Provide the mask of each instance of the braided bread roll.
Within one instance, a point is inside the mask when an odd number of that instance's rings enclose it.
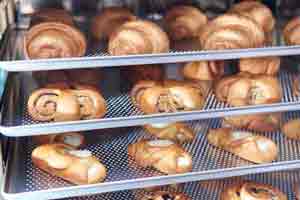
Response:
[[[276,144],[271,140],[263,136],[254,135],[250,132],[240,131],[235,131],[231,129],[225,128],[220,128],[218,129],[211,129],[207,136],[208,142],[212,145],[223,149],[229,152],[246,160],[256,163],[267,163],[271,162],[276,159],[278,154],[278,150]]]
[[[117,30],[120,26],[126,22],[135,20],[138,18],[132,14],[130,10],[126,8],[116,7],[107,7],[109,8],[104,8],[100,14],[96,16],[92,19],[91,28],[91,32],[94,38],[95,38],[99,40],[107,40],[112,33]]]
[[[261,74],[270,75],[272,76],[277,75],[278,72],[280,68],[280,57],[260,57],[258,58],[244,58],[240,59],[239,64],[239,70],[242,72],[247,72],[253,74]]]
[[[225,71],[225,66],[224,61],[194,61],[196,62],[192,62],[185,64],[181,70],[181,74],[187,79],[197,80],[210,81],[217,79],[224,75]]]
[[[173,40],[177,40],[188,39],[196,37],[202,27],[207,24],[208,19],[206,15],[199,10],[198,8],[190,6],[173,6],[169,11],[168,10],[164,19],[166,27],[168,31],[168,33]]]
[[[108,51],[111,55],[116,56],[138,54],[161,53],[169,52],[170,47],[169,40],[167,34],[157,25],[149,21],[141,20],[137,20],[135,21],[128,22],[124,24],[115,32],[109,37]]]
[[[240,74],[229,76],[222,79],[216,83],[215,88],[215,93],[218,100],[226,102],[230,105],[235,106],[257,105],[261,104],[276,103],[281,101],[282,93],[280,84],[277,78],[272,76],[260,75],[253,75],[246,73],[240,73]]]
[[[143,140],[128,146],[128,155],[133,158],[138,165],[142,167],[153,167],[159,171],[168,174],[173,174],[190,172],[192,169],[192,158],[190,154],[186,152],[183,148],[173,142],[169,140]]]
[[[299,45],[300,43],[299,30],[300,32],[300,18],[298,17],[296,17],[294,18],[288,22],[286,26],[284,27],[283,34],[284,39],[287,45]]]
[[[85,150],[76,150],[67,145],[61,144],[46,144],[38,147],[33,150],[32,155],[32,161],[35,166],[39,168],[52,175],[57,176],[65,180],[78,185],[89,184],[93,184],[101,182],[105,179],[107,171],[104,165],[94,156],[89,151]]]
[[[45,22],[36,25],[30,28],[30,29],[26,34],[24,40],[24,53],[26,58],[31,59],[59,58],[74,57],[79,57],[84,55],[86,51],[87,45],[86,39],[84,35],[78,30],[74,27],[63,23],[57,22]]]
[[[208,23],[206,27],[201,30],[199,34],[199,39],[202,49],[207,50],[215,50],[232,49],[251,48],[255,48],[264,46],[265,40],[265,34],[262,28],[253,20],[248,17],[236,14],[224,14],[224,15],[217,17]]]
[[[34,25],[45,22],[58,22],[66,24],[72,26],[74,26],[74,23],[73,18],[70,13],[65,10],[61,9],[51,8],[46,8],[42,9],[37,12],[36,11],[32,17],[31,25]]]

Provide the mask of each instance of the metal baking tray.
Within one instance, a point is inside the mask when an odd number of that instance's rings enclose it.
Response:
[[[49,175],[33,166],[31,159],[31,152],[36,146],[30,137],[18,138],[13,138],[7,150],[9,153],[5,175],[3,179],[2,194],[5,199],[50,199],[71,197],[88,195],[156,186],[195,181],[217,179],[221,178],[276,171],[296,169],[300,167],[300,145],[299,141],[289,140],[284,135],[279,132],[272,132],[261,134],[270,138],[278,145],[279,153],[278,159],[272,163],[257,165],[241,159],[227,152],[214,147],[208,144],[206,137],[207,132],[211,128],[216,128],[221,126],[221,119],[212,119],[190,122],[191,126],[197,134],[195,139],[192,143],[182,145],[193,157],[193,170],[189,173],[166,176],[150,168],[133,167],[130,163],[133,161],[127,156],[127,145],[143,138],[151,138],[140,128],[114,129],[93,131],[93,134],[86,134],[87,138],[87,144],[86,149],[88,149],[101,160],[108,170],[108,176],[104,183],[81,186],[74,186],[66,182],[59,178]],[[284,120],[294,118],[300,116],[300,112],[283,113]]]
[[[210,16],[214,16],[226,12],[230,7],[234,1],[230,0],[225,1],[215,0],[209,1],[203,0],[175,1],[171,0],[167,1],[141,1],[133,0],[121,1],[117,0],[93,1],[82,1],[78,0],[74,1],[47,1],[37,0],[35,1],[21,1],[18,12],[17,25],[24,29],[14,29],[10,31],[11,39],[15,43],[6,49],[12,49],[18,53],[8,61],[4,61],[0,62],[0,67],[8,71],[27,71],[76,68],[101,67],[107,67],[146,64],[184,62],[196,60],[221,60],[245,57],[253,57],[273,55],[283,56],[286,55],[298,55],[300,51],[300,46],[286,46],[283,41],[281,35],[281,31],[284,25],[290,17],[281,16],[275,2],[268,6],[273,8],[273,12],[277,19],[277,25],[273,35],[274,40],[272,45],[260,48],[212,51],[208,51],[185,49],[173,47],[168,53],[124,56],[110,56],[106,51],[106,42],[97,43],[90,38],[88,28],[88,23],[84,21],[91,18],[91,13],[101,12],[101,8],[111,5],[117,5],[129,7],[140,17],[152,20],[159,22],[166,11],[171,5],[180,4],[191,4],[199,7],[203,10]],[[86,33],[89,43],[89,49],[84,57],[76,58],[47,59],[35,60],[25,60],[23,54],[22,47],[24,34],[29,29],[30,19],[27,14],[31,13],[42,7],[54,7],[63,7],[72,12],[77,20],[79,25]],[[84,8],[95,8],[91,10],[84,10]],[[295,16],[298,13],[290,12],[291,13]],[[291,8],[296,10],[297,6]]]
[[[282,65],[283,70],[280,73],[279,77],[283,90],[283,97],[281,102],[273,104],[241,107],[231,107],[217,100],[211,90],[208,96],[204,108],[201,110],[186,112],[170,113],[166,113],[147,115],[143,115],[132,103],[128,91],[122,91],[121,85],[125,83],[120,80],[119,70],[107,69],[104,73],[106,78],[101,84],[101,90],[108,104],[108,111],[106,115],[103,119],[87,120],[64,122],[51,122],[45,123],[34,121],[27,112],[27,101],[29,96],[35,88],[39,88],[31,73],[9,73],[3,97],[2,106],[2,117],[0,127],[0,132],[5,135],[14,137],[36,135],[75,131],[80,131],[98,129],[122,127],[135,126],[149,123],[194,120],[221,117],[231,115],[251,114],[265,112],[275,112],[293,110],[300,110],[300,97],[293,96],[291,87],[293,72],[286,71]],[[176,71],[176,67],[169,68]],[[294,69],[297,66],[293,65]]]

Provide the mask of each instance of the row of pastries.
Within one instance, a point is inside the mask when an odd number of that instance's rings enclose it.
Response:
[[[163,21],[162,26],[148,20],[144,20],[134,15],[128,8],[112,7],[106,8],[91,20],[90,32],[94,38],[101,41],[106,44],[107,40],[107,51],[110,55],[114,56],[138,54],[163,53],[170,51],[170,46],[179,41],[186,40],[193,40],[203,50],[239,49],[242,48],[256,48],[265,46],[269,44],[273,41],[272,35],[276,22],[271,10],[263,4],[257,1],[243,1],[232,6],[225,14],[209,19],[204,12],[195,7],[184,5],[175,6],[170,8],[163,17]],[[29,59],[67,57],[76,57],[85,55],[87,50],[87,40],[85,35],[79,30],[74,22],[73,17],[67,12],[63,10],[51,9],[44,9],[32,15],[32,24],[24,39],[24,55]],[[283,31],[283,36],[287,45],[298,45],[300,41],[297,36],[300,26],[300,20],[297,16],[289,22],[285,27]]]

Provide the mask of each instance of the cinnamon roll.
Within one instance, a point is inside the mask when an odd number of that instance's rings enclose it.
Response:
[[[300,43],[299,30],[300,32],[300,19],[299,17],[295,17],[291,21],[290,20],[284,28],[283,32],[283,36],[285,41],[287,45],[299,45]]]
[[[280,58],[278,57],[262,57],[258,58],[244,58],[240,59],[239,63],[239,67],[240,71],[245,72],[247,72],[253,74],[260,74],[271,75],[273,76],[277,74],[280,68]]]
[[[207,16],[198,9],[198,8],[190,6],[175,6],[169,10],[166,15],[164,20],[169,34],[172,39],[175,40],[189,39],[192,38],[197,37],[198,33],[199,33],[200,29],[206,25],[208,20]]]
[[[226,102],[230,105],[235,106],[257,105],[261,104],[276,103],[281,101],[282,93],[280,84],[277,78],[272,76],[260,75],[253,75],[246,73],[240,73],[240,74],[229,76],[222,79],[216,83],[215,88],[215,93],[218,100]]]
[[[99,40],[105,39],[104,40],[108,39],[111,34],[115,31],[123,24],[126,22],[135,20],[138,18],[137,17],[133,15],[129,9],[118,7],[107,7],[109,8],[104,8],[100,14],[96,16],[92,19],[91,28],[91,32],[94,38],[95,38]]]
[[[85,55],[87,45],[85,36],[78,30],[74,27],[69,25],[58,22],[45,22],[36,25],[30,28],[30,29],[26,34],[24,40],[24,53],[26,58],[31,59],[57,58],[73,57],[77,57]]]
[[[109,37],[108,51],[111,55],[116,56],[127,55],[138,54],[161,53],[168,52],[170,47],[169,40],[167,34],[157,25],[149,21],[139,20],[128,22],[124,24],[115,32]]]
[[[229,49],[252,48],[256,48],[264,46],[265,42],[265,34],[262,28],[254,21],[248,17],[236,14],[225,14],[218,17],[209,22],[206,27],[201,30],[199,34],[199,39],[202,49],[207,50],[218,50]]]
[[[32,17],[31,25],[34,25],[45,22],[58,22],[73,26],[74,26],[74,23],[73,18],[69,12],[65,10],[61,9],[51,8],[46,8],[39,10],[40,11],[34,13]]]
[[[194,61],[196,62],[191,62],[184,65],[184,66],[181,70],[181,72],[186,79],[199,80],[207,80],[211,81],[219,78],[224,75],[225,72],[224,69],[225,68],[224,61]]]

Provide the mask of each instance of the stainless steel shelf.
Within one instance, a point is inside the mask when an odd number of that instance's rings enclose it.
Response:
[[[166,176],[150,168],[146,168],[134,167],[130,164],[131,160],[127,155],[127,146],[142,138],[147,138],[151,137],[140,128],[119,129],[94,131],[94,134],[86,134],[88,142],[86,148],[93,152],[108,168],[108,176],[104,183],[81,186],[74,186],[66,182],[61,179],[50,175],[34,167],[31,161],[31,153],[35,146],[31,138],[18,138],[11,143],[9,151],[10,155],[7,163],[5,176],[3,181],[2,194],[6,199],[42,199],[50,199],[72,197],[88,195],[156,186],[195,181],[216,179],[258,173],[296,169],[300,167],[300,142],[289,140],[279,132],[272,132],[261,134],[270,138],[278,145],[279,155],[276,161],[272,163],[257,165],[241,159],[227,152],[214,147],[208,144],[206,138],[206,134],[209,129],[220,127],[221,123],[221,119],[213,119],[191,122],[191,126],[197,134],[196,139],[191,143],[183,146],[193,157],[193,170],[189,173]],[[285,120],[290,118],[299,117],[300,113],[293,112],[283,114]]]

